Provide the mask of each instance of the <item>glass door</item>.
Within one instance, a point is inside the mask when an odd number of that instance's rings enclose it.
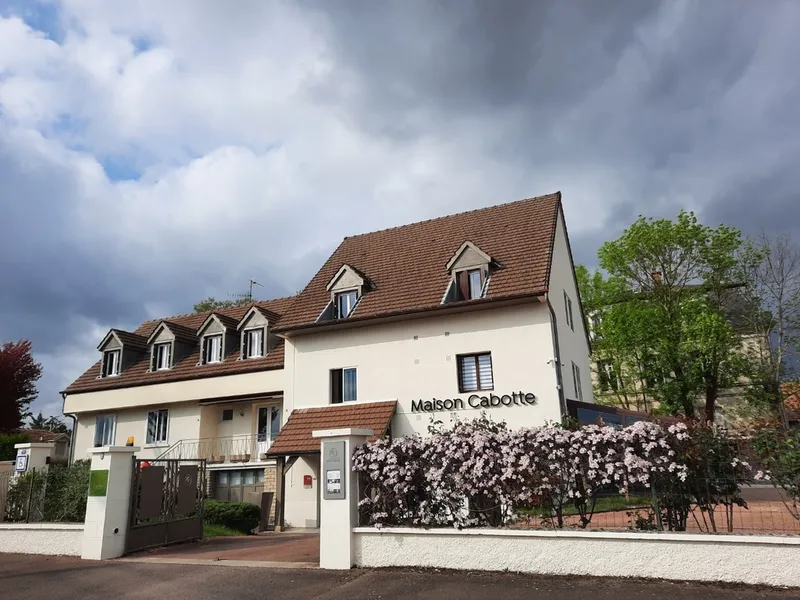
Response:
[[[259,459],[266,453],[280,430],[280,406],[270,405],[272,406],[263,406],[258,408],[257,431],[257,453]]]

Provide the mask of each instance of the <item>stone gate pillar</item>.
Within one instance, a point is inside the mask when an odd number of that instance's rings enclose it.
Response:
[[[101,560],[122,556],[125,551],[125,544],[128,527],[134,454],[141,448],[129,446],[106,446],[97,448],[93,448],[88,451],[91,457],[89,496],[87,502],[82,554],[82,559]]]
[[[312,432],[313,437],[321,439],[320,480],[320,567],[324,569],[346,570],[352,568],[354,559],[353,552],[353,529],[358,523],[358,481],[352,470],[352,456],[354,449],[366,442],[367,438],[373,435],[373,430],[350,428],[346,429],[322,430]]]

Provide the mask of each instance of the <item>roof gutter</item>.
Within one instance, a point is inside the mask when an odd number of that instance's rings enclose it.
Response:
[[[72,419],[72,425],[70,433],[70,439],[69,462],[70,465],[73,464],[74,459],[75,443],[75,439],[77,423],[77,416],[74,414],[68,414],[64,412],[67,393],[65,392],[61,392],[62,400],[62,413],[66,417]]]
[[[552,340],[555,357],[554,355],[556,375],[557,388],[562,418],[566,417],[568,414],[564,391],[558,331],[558,325],[556,315],[550,300],[549,293],[545,293],[544,300],[548,308],[550,313]]]

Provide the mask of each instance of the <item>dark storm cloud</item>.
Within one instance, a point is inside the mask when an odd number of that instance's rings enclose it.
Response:
[[[800,239],[800,203],[792,167],[800,160],[800,148],[794,141],[800,126],[800,96],[794,62],[800,54],[800,39],[793,33],[800,21],[796,2],[701,1],[685,4],[649,2],[410,1],[385,3],[359,2],[330,3],[305,1],[324,14],[337,66],[324,86],[314,89],[319,99],[333,103],[359,127],[401,142],[416,136],[470,132],[473,141],[495,159],[534,172],[566,164],[578,172],[591,167],[607,173],[618,182],[623,194],[608,199],[615,204],[602,228],[572,240],[582,260],[589,261],[599,243],[616,235],[639,214],[671,217],[682,208],[694,208],[711,221],[722,220],[749,230],[755,225],[792,230]],[[745,201],[755,188],[770,206],[757,210]],[[785,145],[787,155],[770,158],[766,150]]]

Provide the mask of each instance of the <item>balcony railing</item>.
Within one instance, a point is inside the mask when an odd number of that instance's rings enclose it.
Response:
[[[157,458],[162,459],[177,459],[192,460],[205,459],[208,464],[256,462],[266,460],[266,453],[272,443],[272,438],[270,434],[261,434],[255,435],[243,434],[234,436],[183,440],[178,441]]]

